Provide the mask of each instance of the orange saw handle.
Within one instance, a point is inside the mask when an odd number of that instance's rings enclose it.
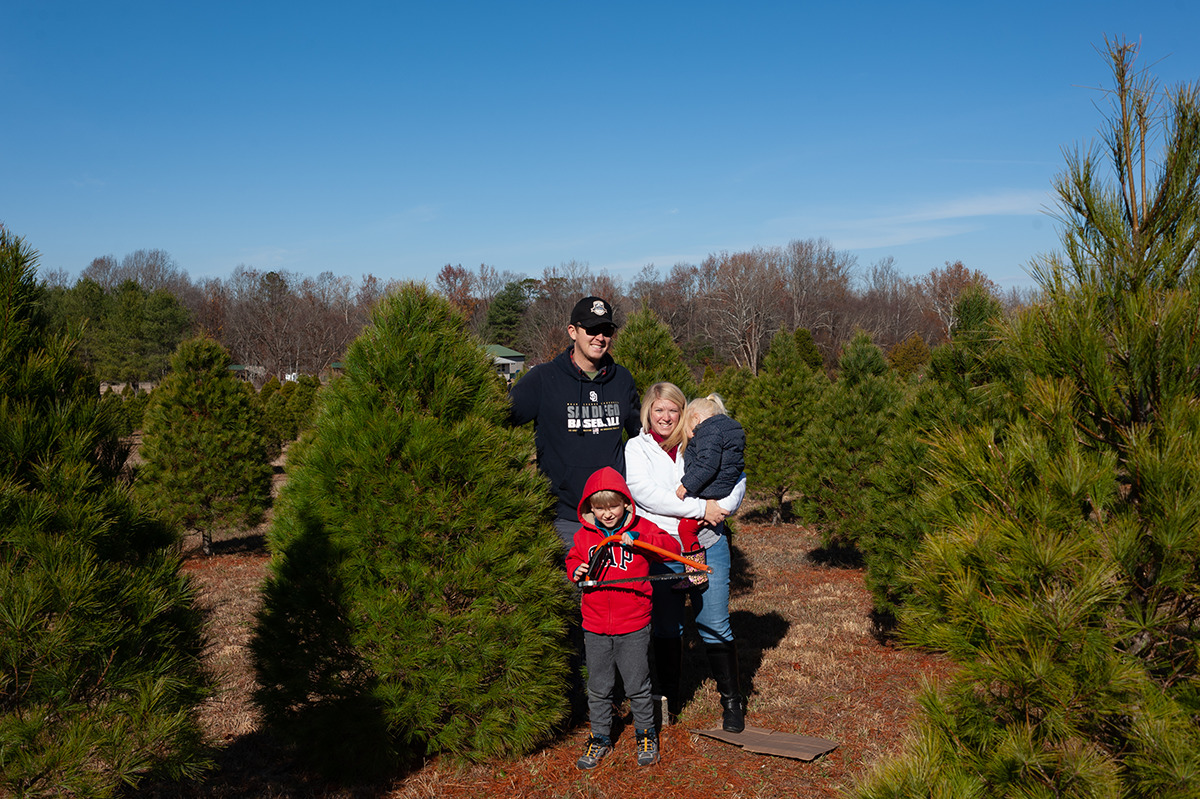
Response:
[[[713,571],[710,566],[671,552],[665,549],[643,542],[639,539],[633,539],[633,545],[684,564],[702,572],[709,573]],[[615,534],[604,538],[598,546],[604,546],[610,543],[620,540],[623,534]]]

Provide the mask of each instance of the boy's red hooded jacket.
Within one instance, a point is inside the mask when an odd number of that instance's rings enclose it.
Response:
[[[636,539],[676,554],[680,552],[678,542],[651,522],[638,516],[625,480],[614,468],[604,467],[588,477],[578,511],[581,528],[575,535],[574,543],[566,558],[567,575],[572,576],[579,565],[589,563],[596,548],[607,534],[599,529],[590,510],[589,497],[597,491],[612,490],[623,494],[631,508],[615,533],[636,532]],[[585,630],[598,634],[621,635],[641,629],[650,622],[652,590],[648,580],[584,589],[582,603],[582,623]],[[649,559],[662,560],[661,556],[636,546],[625,547],[618,542],[609,547],[608,554],[601,558],[594,573],[587,574],[583,579],[602,580],[644,577],[649,574]]]

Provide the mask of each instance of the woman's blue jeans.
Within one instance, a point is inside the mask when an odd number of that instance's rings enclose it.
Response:
[[[706,644],[729,643],[734,639],[729,616],[729,590],[731,558],[728,536],[723,533],[717,542],[706,549],[707,565],[712,568],[707,585],[684,591],[673,590],[674,581],[653,581],[652,634],[658,638],[682,638],[686,614],[685,597],[691,596],[696,615],[696,623],[701,640]],[[651,564],[651,573],[684,572],[683,564],[673,561]]]

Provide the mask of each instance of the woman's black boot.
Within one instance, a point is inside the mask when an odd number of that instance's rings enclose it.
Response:
[[[706,644],[706,652],[710,667],[720,695],[723,712],[723,729],[730,732],[740,732],[744,730],[745,701],[740,691],[740,680],[736,645],[733,641],[714,644]]]
[[[682,710],[680,686],[682,667],[682,638],[666,638],[652,637],[658,692],[666,698],[668,718],[663,719],[663,725],[674,723]]]

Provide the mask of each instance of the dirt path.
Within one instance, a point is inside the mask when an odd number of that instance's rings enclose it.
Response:
[[[520,761],[488,764],[460,770],[437,759],[385,786],[328,786],[295,762],[258,727],[258,716],[249,699],[254,679],[247,648],[267,559],[258,534],[216,541],[214,557],[190,556],[186,568],[200,584],[202,601],[210,612],[210,663],[220,677],[221,691],[202,708],[206,731],[217,748],[218,767],[201,786],[145,786],[138,796],[181,797],[606,797],[833,797],[879,758],[897,750],[915,706],[914,694],[924,676],[945,675],[949,668],[942,659],[879,643],[870,620],[870,602],[860,570],[822,566],[809,557],[819,543],[813,534],[796,526],[771,526],[743,521],[735,543],[735,582],[731,609],[742,649],[743,677],[751,689],[748,721],[755,726],[833,740],[840,745],[831,753],[811,763],[750,753],[688,731],[718,725],[720,708],[701,653],[694,648],[686,654],[684,697],[688,699],[681,724],[663,730],[663,762],[649,769],[634,764],[631,734],[622,736],[609,763],[592,773],[580,773],[573,765],[587,735],[582,726]]]

